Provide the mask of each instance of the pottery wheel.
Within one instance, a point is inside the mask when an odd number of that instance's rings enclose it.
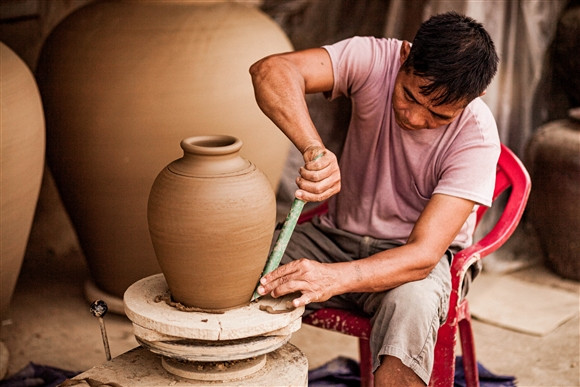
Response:
[[[233,371],[227,377],[223,372],[224,370],[209,364],[203,364],[198,367],[193,364],[186,365],[185,370],[181,369],[184,365],[174,361],[165,359],[159,362],[159,357],[146,349],[139,346],[104,363],[96,366],[74,377],[72,381],[90,380],[97,381],[103,385],[133,386],[180,387],[202,386],[206,387],[227,386],[271,386],[288,387],[307,386],[308,364],[306,356],[297,348],[288,342],[277,350],[264,356],[266,360],[264,365],[259,370]],[[231,364],[225,364],[228,370],[241,365],[232,361]],[[216,380],[207,380],[209,373],[211,378],[216,377]],[[242,363],[241,367],[247,366]]]
[[[289,341],[290,335],[259,336],[250,338],[224,341],[184,340],[174,341],[161,339],[153,341],[144,339],[135,333],[136,338],[140,345],[157,354],[183,361],[196,361],[207,362],[237,360],[245,359],[269,353],[277,349]]]
[[[164,302],[155,302],[156,297],[169,291],[163,274],[158,274],[143,279],[130,286],[124,294],[125,314],[133,322],[134,334],[141,345],[158,354],[181,361],[225,361],[246,359],[259,356],[273,351],[285,344],[293,332],[299,330],[304,307],[287,309],[287,303],[292,297],[276,299],[264,297],[243,307],[232,309],[220,314],[197,312],[183,312]],[[262,310],[267,307],[272,313]]]
[[[190,379],[206,381],[218,381],[242,379],[259,371],[266,364],[266,354],[260,356],[242,360],[223,362],[184,362],[169,358],[162,358],[162,367],[169,372],[175,375]]]

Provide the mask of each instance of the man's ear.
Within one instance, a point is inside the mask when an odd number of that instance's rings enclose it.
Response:
[[[400,64],[402,65],[406,60],[409,55],[409,54],[411,47],[411,43],[405,40],[402,43],[400,51]]]
[[[486,88],[479,96],[481,97],[485,95],[487,91]]]

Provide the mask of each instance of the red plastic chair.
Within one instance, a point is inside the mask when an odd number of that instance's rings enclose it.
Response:
[[[530,178],[524,166],[511,150],[502,145],[498,163],[495,188],[493,198],[494,202],[506,189],[511,188],[505,207],[494,227],[480,240],[455,255],[451,265],[452,290],[447,321],[439,329],[435,352],[434,368],[429,386],[453,386],[455,369],[455,350],[458,328],[461,343],[466,382],[467,387],[479,386],[479,378],[469,309],[467,299],[461,297],[464,277],[471,266],[479,260],[496,250],[505,243],[515,230],[525,209],[531,187]],[[361,386],[372,386],[374,381],[372,370],[372,360],[368,341],[371,328],[369,319],[345,310],[326,308],[316,311],[303,318],[303,322],[321,328],[339,332],[359,338]],[[298,222],[302,223],[309,220],[316,215],[326,212],[327,206],[323,204],[303,214]],[[480,206],[477,212],[477,225],[488,207]]]

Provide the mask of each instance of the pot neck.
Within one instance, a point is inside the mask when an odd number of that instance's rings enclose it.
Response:
[[[235,137],[226,135],[209,135],[190,137],[182,140],[180,145],[184,152],[183,157],[175,161],[169,165],[169,169],[174,173],[186,176],[197,177],[207,177],[219,175],[234,175],[246,173],[254,166],[249,161],[241,157],[239,152],[243,144],[241,140]]]

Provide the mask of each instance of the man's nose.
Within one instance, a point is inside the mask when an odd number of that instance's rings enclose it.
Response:
[[[410,111],[408,115],[407,120],[412,127],[416,129],[419,129],[428,128],[429,124],[429,123],[424,113],[420,111],[416,110],[414,111]]]

